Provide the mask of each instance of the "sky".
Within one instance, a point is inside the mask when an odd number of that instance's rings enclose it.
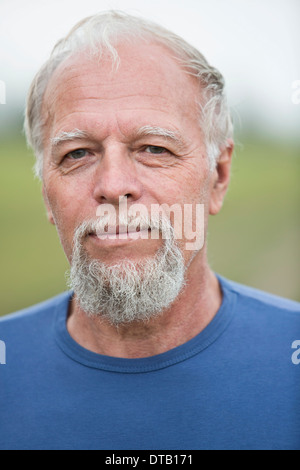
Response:
[[[36,72],[49,55],[57,40],[64,36],[77,21],[94,13],[111,9],[118,9],[153,20],[174,31],[195,46],[205,55],[209,62],[220,70],[225,78],[228,98],[236,128],[240,131],[252,130],[278,138],[300,138],[299,126],[300,122],[300,2],[296,0],[88,0],[77,2],[73,0],[0,0],[0,135],[13,123],[16,115],[19,119],[22,114],[28,88]]]

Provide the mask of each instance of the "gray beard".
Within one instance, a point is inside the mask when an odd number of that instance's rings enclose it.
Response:
[[[98,260],[90,259],[81,242],[81,236],[75,234],[74,245],[71,267],[68,281],[68,285],[74,292],[82,310],[89,316],[95,316],[106,319],[114,326],[136,322],[145,322],[158,316],[174,302],[185,284],[185,269],[183,256],[175,240],[173,231],[168,239],[162,240],[163,244],[154,257],[135,263],[129,260],[124,260],[114,265],[108,265]]]

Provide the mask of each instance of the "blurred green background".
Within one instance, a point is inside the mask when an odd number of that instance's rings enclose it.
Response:
[[[300,171],[299,145],[264,141],[256,138],[238,138],[241,143],[236,149],[233,164],[231,185],[223,208],[220,214],[210,218],[209,238],[208,243],[210,264],[215,271],[233,280],[253,286],[281,296],[300,301],[299,279],[300,275],[300,253],[299,249],[300,221],[299,211],[300,191],[299,179]],[[0,315],[6,314],[41,301],[66,289],[65,275],[68,265],[55,229],[47,220],[41,194],[41,184],[33,178],[32,168],[34,161],[32,152],[27,149],[23,138],[18,134],[1,137],[0,147],[1,175],[0,187],[1,193],[0,203],[1,223],[1,304]]]

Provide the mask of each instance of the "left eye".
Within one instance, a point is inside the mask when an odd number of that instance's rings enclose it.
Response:
[[[79,149],[72,151],[67,154],[66,153],[66,157],[70,157],[72,159],[78,159],[82,158],[86,155],[87,151],[83,149]]]
[[[167,149],[163,147],[155,146],[149,146],[145,148],[145,150],[147,153],[156,154],[161,154],[167,152]]]

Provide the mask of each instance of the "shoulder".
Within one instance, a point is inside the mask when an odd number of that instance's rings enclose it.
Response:
[[[66,305],[69,301],[71,297],[72,293],[70,292],[64,292],[54,297],[42,302],[37,304],[13,313],[0,317],[0,330],[2,333],[12,331],[15,333],[20,330],[25,329],[33,324],[38,325],[44,322],[48,319],[53,318],[53,315],[59,306]]]
[[[291,300],[251,287],[237,283],[237,282],[226,279],[221,276],[218,276],[222,286],[234,292],[247,301],[252,302],[252,301],[260,303],[267,307],[273,307],[286,310],[300,312],[300,303],[296,301]]]
[[[239,313],[251,317],[270,320],[275,324],[279,322],[296,324],[300,326],[300,303],[295,301],[265,292],[258,289],[246,286],[219,276],[218,278],[223,289],[236,296],[237,305]]]

